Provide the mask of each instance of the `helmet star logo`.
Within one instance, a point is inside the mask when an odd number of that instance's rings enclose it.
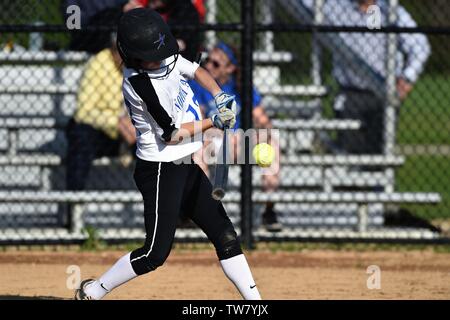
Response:
[[[154,43],[158,43],[157,51],[158,50],[159,50],[161,46],[164,46],[165,44],[165,34],[163,34],[159,33],[159,39],[155,41],[154,42]]]

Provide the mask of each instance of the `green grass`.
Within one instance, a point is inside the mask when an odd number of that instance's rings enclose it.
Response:
[[[402,145],[450,145],[450,75],[428,74],[421,77],[411,94],[401,107],[397,136],[397,144]],[[396,187],[398,191],[418,191],[439,192],[442,197],[442,202],[436,206],[424,205],[413,205],[405,206],[420,217],[428,219],[450,218],[450,155],[432,155],[424,156],[408,156],[405,164],[397,170]]]
[[[405,102],[401,106],[397,140],[398,144],[445,144],[450,145],[450,75],[427,74],[422,76]]]
[[[442,197],[442,202],[437,205],[411,205],[405,206],[420,217],[428,219],[446,218],[450,218],[450,158],[443,156],[408,156],[405,164],[396,171],[396,190],[401,191],[436,192],[440,193]]]
[[[80,250],[83,251],[95,251],[100,250],[106,248],[106,243],[99,239],[98,230],[89,226],[85,228],[85,232],[87,233],[88,237],[86,241],[80,246]]]

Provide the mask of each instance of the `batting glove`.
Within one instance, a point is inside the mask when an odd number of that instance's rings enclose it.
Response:
[[[218,128],[222,130],[229,128],[234,128],[234,127],[236,123],[236,117],[234,113],[234,112],[229,109],[225,108],[224,111],[217,114],[214,114],[211,118],[214,127]]]
[[[214,97],[214,100],[217,108],[221,113],[225,111],[227,109],[231,110],[235,115],[237,111],[237,105],[235,101],[235,95],[230,95],[222,91]]]

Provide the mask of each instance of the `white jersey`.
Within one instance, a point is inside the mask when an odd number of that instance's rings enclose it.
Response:
[[[144,160],[160,162],[171,162],[185,157],[197,151],[202,145],[202,141],[198,138],[176,144],[167,144],[175,130],[179,129],[182,124],[202,119],[201,111],[187,80],[193,78],[198,65],[187,60],[180,55],[173,70],[169,75],[155,79],[159,74],[155,72],[137,72],[133,69],[124,69],[123,89],[124,101],[133,124],[136,128],[137,146],[136,156]],[[169,64],[169,60],[174,58],[170,57],[165,62]]]

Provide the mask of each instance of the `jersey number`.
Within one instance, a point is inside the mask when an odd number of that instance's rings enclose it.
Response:
[[[194,107],[190,104],[189,105],[187,111],[188,112],[192,112],[195,118],[195,120],[200,120],[200,118],[197,112]],[[194,102],[197,107],[199,106],[198,102],[194,97]]]

